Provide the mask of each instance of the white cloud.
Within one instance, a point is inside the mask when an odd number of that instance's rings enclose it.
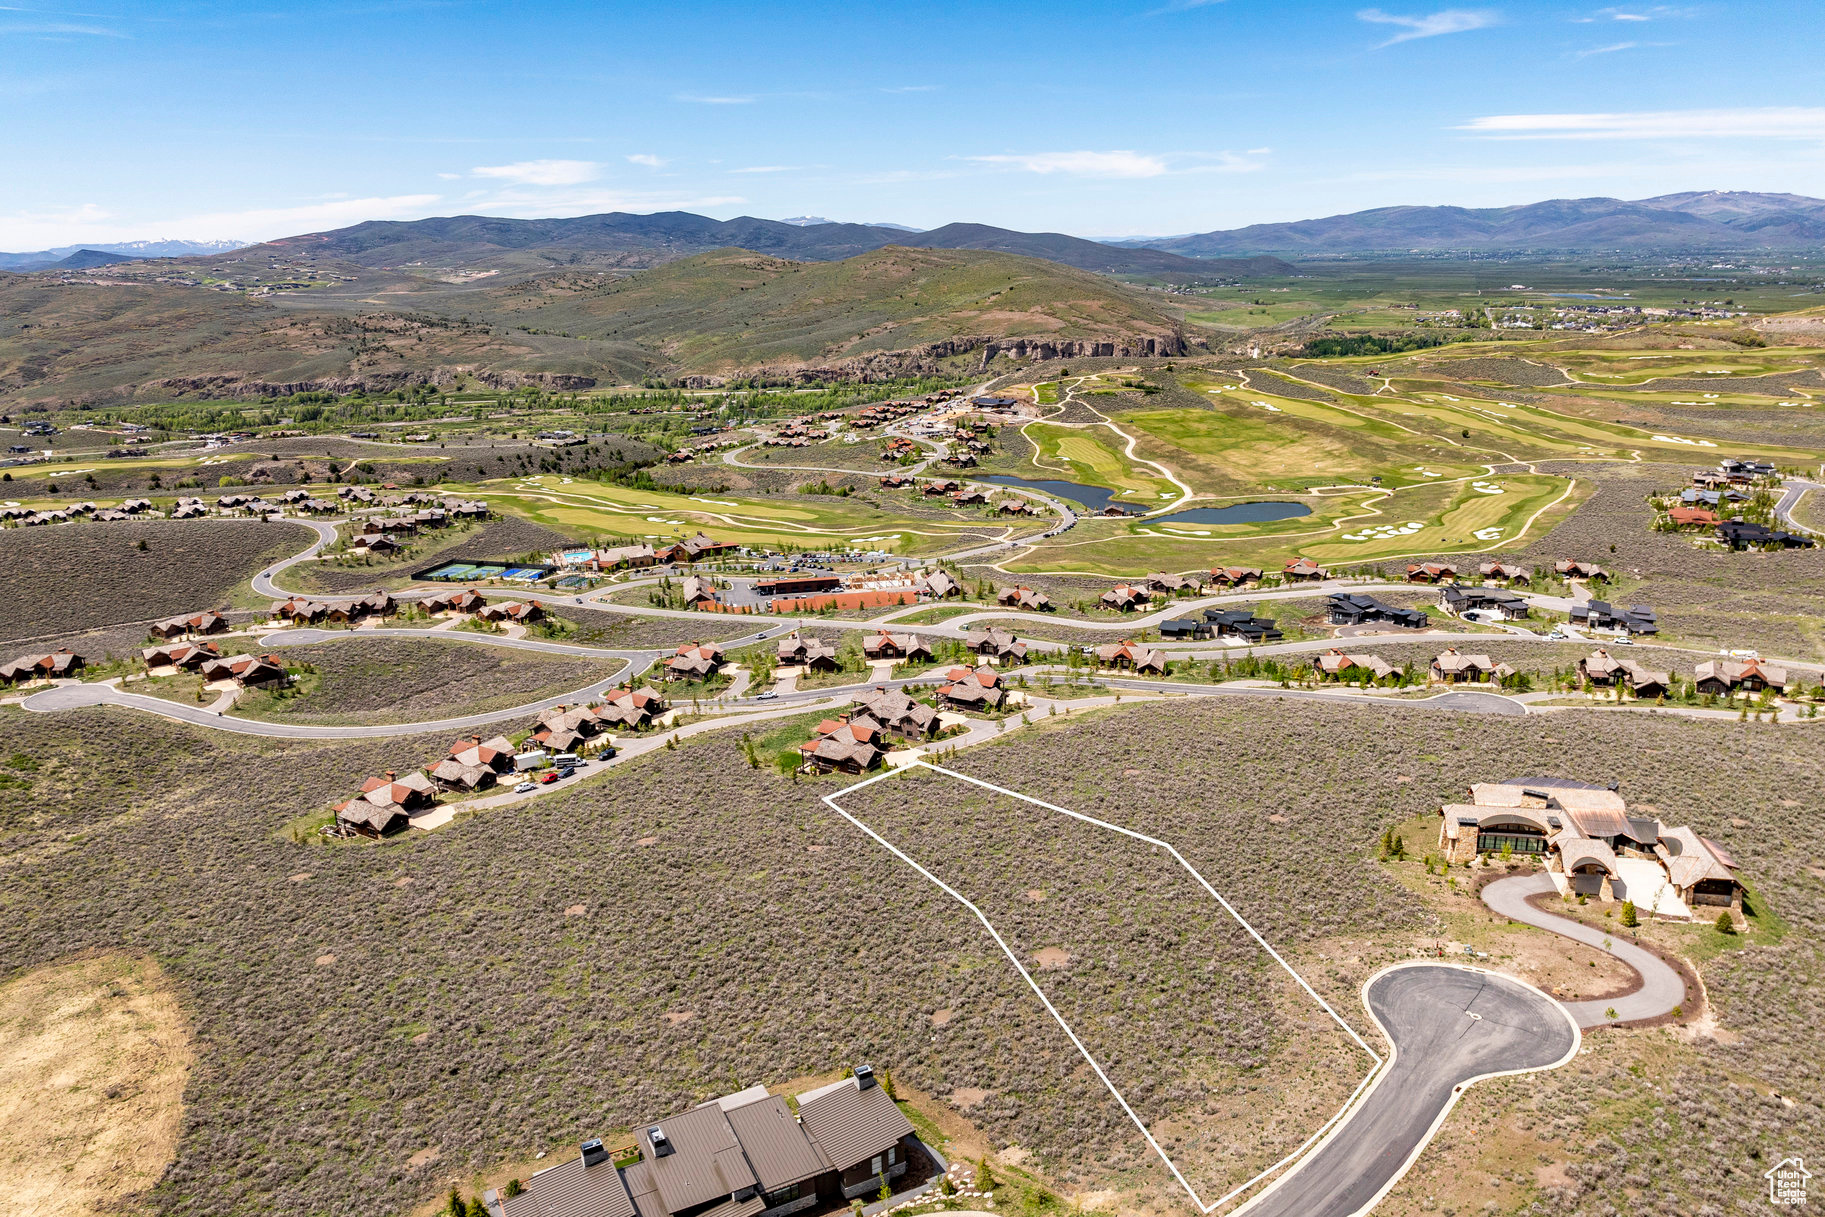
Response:
[[[1767,107],[1753,108],[1596,113],[1520,114],[1477,117],[1455,129],[1495,139],[1601,139],[1634,140],[1712,138],[1825,139],[1825,107]]]
[[[989,155],[964,158],[975,162],[1006,165],[1041,174],[1064,173],[1079,176],[1113,178],[1145,178],[1163,175],[1168,171],[1165,162],[1158,157],[1127,150],[1111,151],[1082,151],[1013,155]]]
[[[574,185],[594,180],[600,176],[600,166],[590,161],[554,159],[541,159],[496,166],[479,166],[472,169],[472,174],[477,177],[504,180],[528,185],[551,186]]]
[[[1626,41],[1603,46],[1579,50],[1571,53],[1571,59],[1580,60],[1599,55],[1614,53],[1636,48],[1642,44],[1632,41]]]
[[[709,105],[739,105],[752,104],[755,100],[754,96],[680,94],[675,99],[679,101]]]
[[[630,154],[626,156],[626,160],[631,163],[654,168],[662,167],[666,162],[656,154]]]
[[[1649,22],[1656,20],[1689,18],[1697,15],[1694,8],[1660,5],[1624,8],[1609,7],[1598,10],[1593,15],[1571,19],[1576,23],[1587,24],[1605,21],[1615,21],[1635,23]]]
[[[298,206],[196,214],[155,220],[125,221],[90,203],[65,213],[18,213],[0,217],[0,249],[26,251],[71,244],[114,242],[147,239],[238,239],[260,240],[340,227],[368,220],[422,217],[442,197],[434,193],[383,197],[331,199]]]
[[[1356,15],[1359,20],[1370,23],[1401,27],[1402,31],[1379,44],[1376,49],[1411,40],[1472,31],[1500,23],[1500,15],[1490,10],[1449,9],[1426,15],[1410,15],[1390,14],[1376,8],[1362,9]]]
[[[883,87],[878,91],[889,94],[906,94],[938,91],[939,86],[932,84],[912,85],[888,87]]]
[[[804,167],[801,166],[781,165],[759,165],[731,169],[727,172],[741,174],[769,174],[795,171]]]

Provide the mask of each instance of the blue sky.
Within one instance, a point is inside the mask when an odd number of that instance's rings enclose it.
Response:
[[[469,213],[527,216],[686,209],[720,217],[813,215],[930,227],[956,219],[1093,236],[1183,233],[1413,202],[1490,206],[1561,196],[1639,197],[1695,188],[1825,193],[1825,15],[1815,0],[1669,5],[1303,3],[1280,0],[1138,0],[1134,3],[973,4],[320,2],[0,3],[0,250],[162,237],[260,239],[374,219]]]

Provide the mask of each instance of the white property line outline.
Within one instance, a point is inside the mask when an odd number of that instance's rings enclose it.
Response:
[[[823,795],[821,801],[969,910],[982,924],[1200,1211],[1207,1215],[1297,1159],[1351,1110],[1372,1082],[1384,1072],[1385,1061],[1171,844],[1145,834],[1027,796],[970,776],[919,760],[898,769],[890,770],[843,788],[838,794],[848,794],[914,768],[923,768],[1159,847],[1170,853],[1283,970],[1374,1060],[1374,1065],[1339,1110],[1287,1156],[1207,1205],[1173,1161],[986,916],[972,902],[835,802],[834,795]]]

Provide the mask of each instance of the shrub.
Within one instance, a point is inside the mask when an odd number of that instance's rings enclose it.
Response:
[[[1632,901],[1623,901],[1620,918],[1622,926],[1626,928],[1636,928],[1640,924],[1636,907]]]

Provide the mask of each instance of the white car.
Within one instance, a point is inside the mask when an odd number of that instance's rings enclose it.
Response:
[[[755,700],[769,700],[777,698],[779,695],[775,690],[767,690],[756,695]]]
[[[524,781],[515,786],[514,793],[522,794],[529,793],[536,791],[538,787],[536,783],[529,781]]]

